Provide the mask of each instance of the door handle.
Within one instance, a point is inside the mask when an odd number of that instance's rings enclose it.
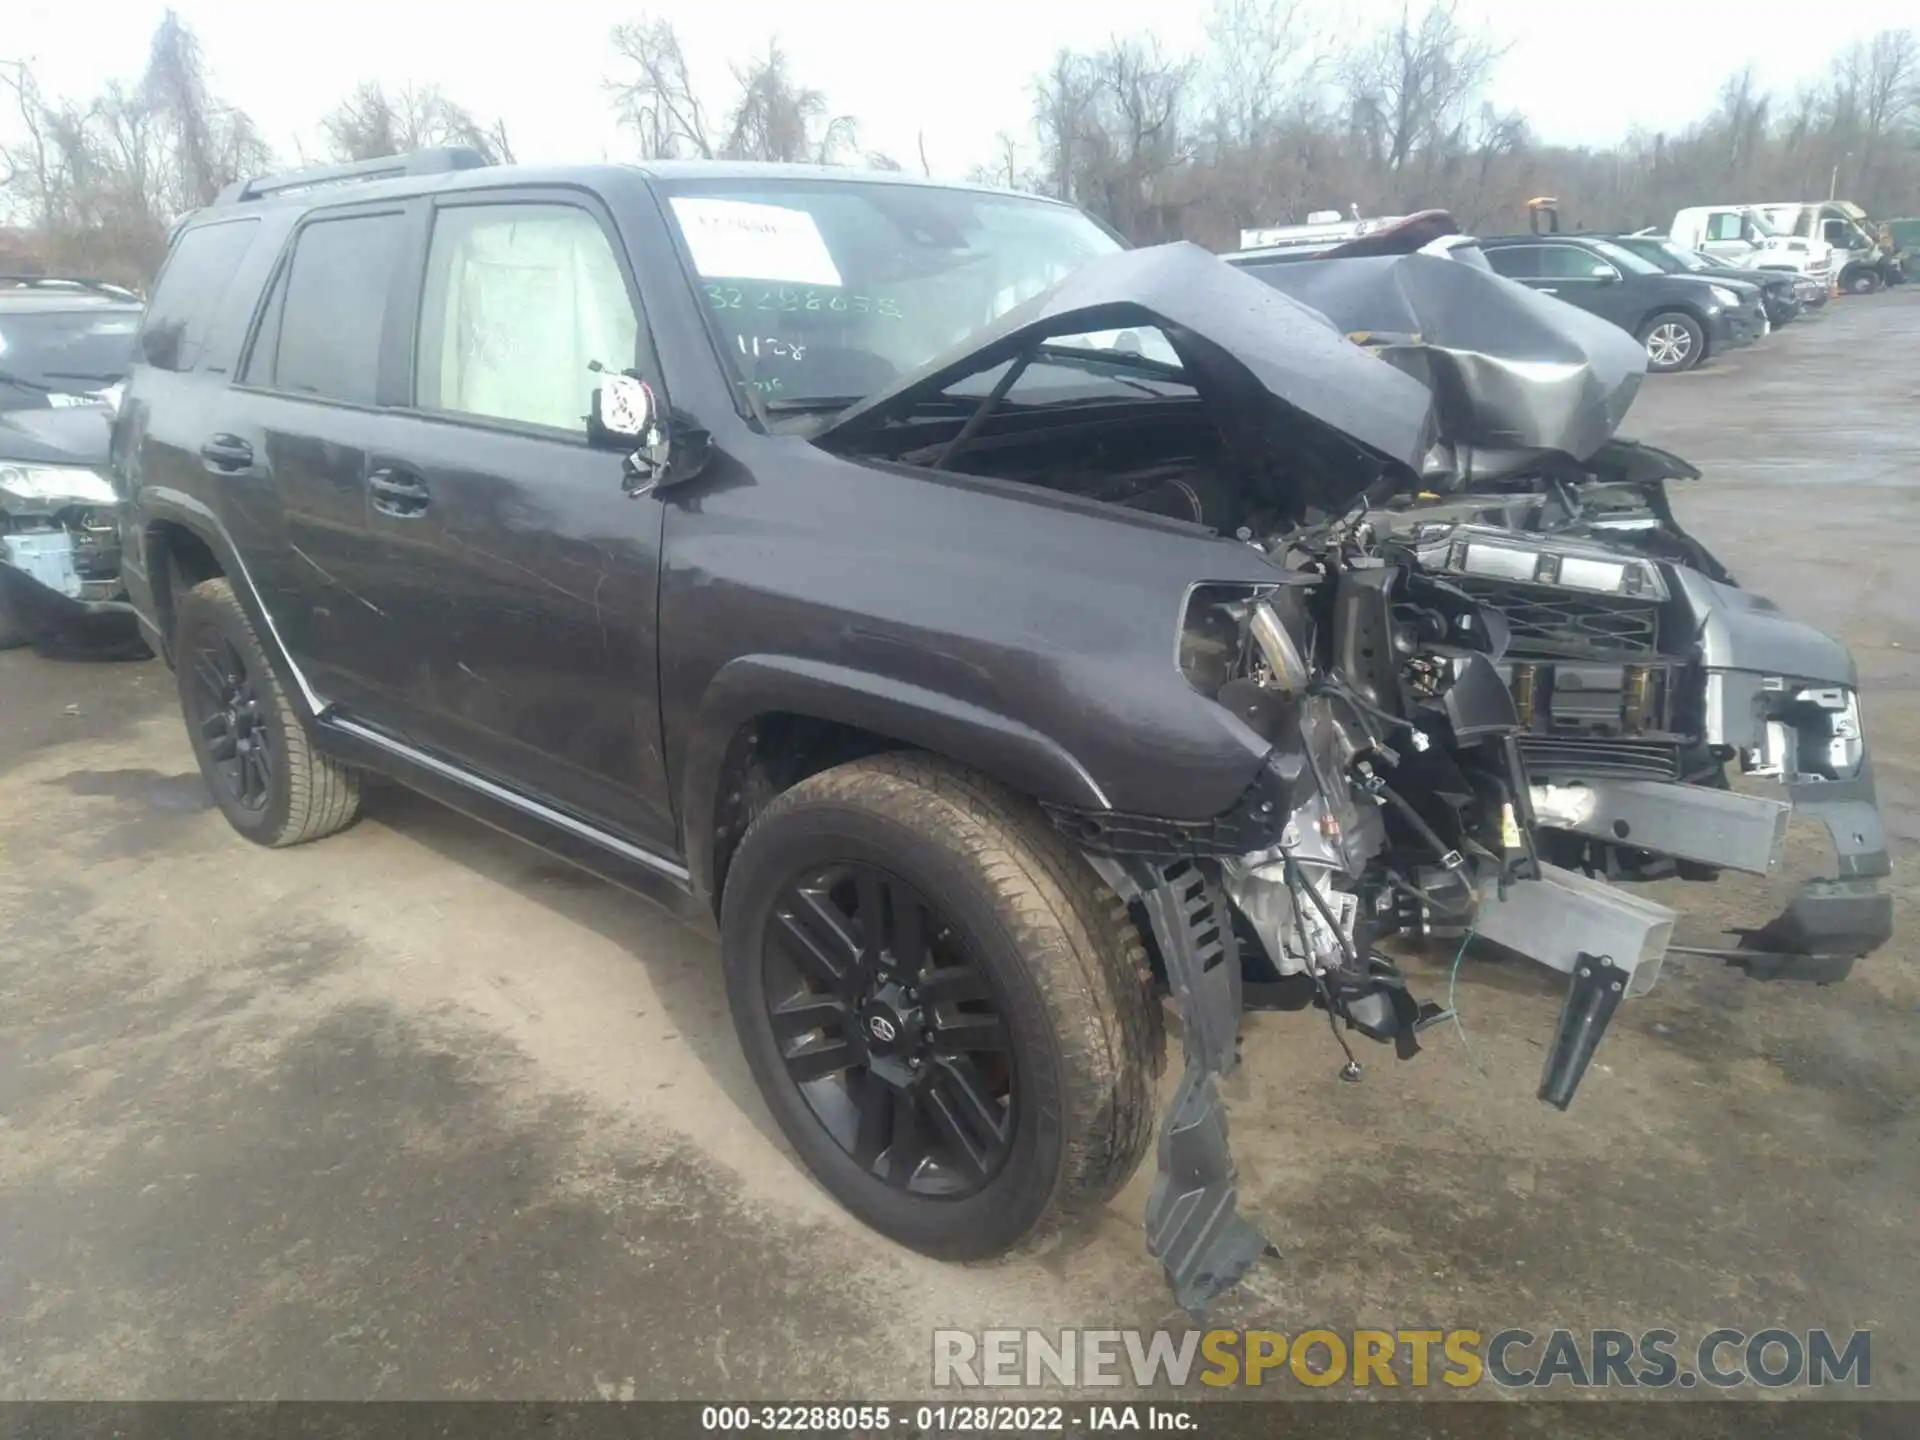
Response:
[[[1539,287],[1539,293],[1550,294],[1558,294],[1557,287]]]
[[[200,453],[207,466],[215,471],[231,473],[250,468],[254,463],[254,450],[248,442],[232,434],[220,433],[211,436],[200,446]]]
[[[370,473],[367,480],[371,502],[375,509],[397,518],[413,518],[423,513],[429,505],[431,496],[423,480],[410,472],[389,468],[381,468]]]

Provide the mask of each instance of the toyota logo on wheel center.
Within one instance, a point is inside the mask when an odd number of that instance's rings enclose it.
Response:
[[[894,1024],[884,1016],[874,1015],[868,1019],[868,1029],[875,1038],[884,1043],[891,1042],[897,1037],[897,1030]]]

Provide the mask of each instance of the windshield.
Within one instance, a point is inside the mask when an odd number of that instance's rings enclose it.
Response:
[[[1658,242],[1656,248],[1663,254],[1671,258],[1688,271],[1698,272],[1715,268],[1707,259],[1681,245],[1668,241]]]
[[[743,381],[770,404],[849,401],[879,390],[1093,259],[1118,251],[1122,244],[1085,215],[1061,204],[1019,196],[899,183],[817,179],[728,179],[672,182],[664,188],[713,319]],[[1053,342],[1126,353],[1136,341],[1103,333]]]
[[[88,310],[80,311],[0,311],[0,406],[38,405],[89,396],[124,378],[132,361],[140,314],[131,310]]]
[[[1658,266],[1624,247],[1605,240],[1592,240],[1588,242],[1594,250],[1626,272],[1644,275],[1664,274]]]

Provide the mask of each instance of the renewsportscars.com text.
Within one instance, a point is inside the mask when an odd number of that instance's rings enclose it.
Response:
[[[1690,1340],[1671,1330],[1555,1329],[1539,1332],[1517,1327],[1493,1331],[1436,1328],[1275,1331],[1002,1330],[934,1332],[932,1382],[936,1388],[1113,1387],[1152,1388],[1302,1386],[1402,1387],[1601,1388],[1870,1387],[1871,1335],[1866,1331],[1717,1328]]]

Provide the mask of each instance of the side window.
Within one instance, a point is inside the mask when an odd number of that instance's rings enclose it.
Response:
[[[616,372],[636,364],[639,321],[608,235],[589,212],[569,205],[528,203],[448,207],[435,216],[422,299],[415,366],[415,404],[422,409],[580,432],[598,379],[590,367],[594,362]]]
[[[1844,221],[1837,219],[1826,219],[1823,224],[1823,233],[1822,237],[1825,242],[1838,248],[1846,248],[1848,243],[1847,227]]]
[[[1609,262],[1594,253],[1574,246],[1553,245],[1540,247],[1537,254],[1538,274],[1541,278],[1566,279],[1591,279],[1605,269],[1611,269]]]
[[[1708,218],[1706,239],[1710,241],[1737,241],[1742,239],[1745,226],[1745,217],[1737,211],[1711,212]]]
[[[371,406],[375,402],[379,355],[388,291],[403,238],[403,216],[393,213],[320,220],[308,224],[297,233],[290,265],[284,268],[246,368],[246,382],[305,396]]]
[[[179,236],[167,260],[146,313],[139,338],[140,357],[157,368],[179,372],[191,371],[198,362],[218,306],[259,228],[257,218],[194,226]]]
[[[1536,278],[1539,274],[1536,247],[1526,246],[1495,247],[1485,251],[1486,259],[1496,273],[1509,278],[1519,279]]]

